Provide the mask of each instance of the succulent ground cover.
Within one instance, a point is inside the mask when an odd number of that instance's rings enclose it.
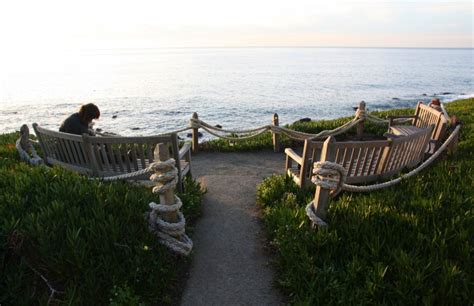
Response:
[[[158,197],[153,195],[149,189],[124,182],[107,183],[89,179],[60,168],[48,169],[41,167],[33,167],[19,161],[14,144],[18,134],[0,135],[0,305],[62,304],[103,305],[171,304],[181,282],[180,275],[187,267],[189,259],[176,256],[158,243],[156,237],[149,232],[144,216],[150,201],[160,202]],[[183,201],[183,210],[189,224],[199,216],[202,194],[199,184],[187,180],[185,193],[179,195]],[[52,290],[58,291],[52,296]]]
[[[390,188],[374,192],[361,194],[344,192],[330,201],[327,219],[329,227],[312,229],[303,207],[314,197],[314,190],[300,190],[287,176],[274,176],[266,179],[259,187],[257,192],[258,202],[262,208],[264,222],[268,233],[270,246],[276,254],[275,266],[278,272],[278,284],[293,304],[316,305],[351,304],[450,305],[469,305],[474,301],[473,239],[474,235],[474,99],[466,99],[447,104],[448,113],[457,115],[463,122],[458,152],[453,156],[444,156],[420,174]],[[413,109],[379,113],[383,116],[389,113],[413,113]],[[378,127],[371,127],[375,133]]]

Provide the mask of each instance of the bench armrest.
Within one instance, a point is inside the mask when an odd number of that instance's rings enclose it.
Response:
[[[397,119],[414,119],[418,117],[415,115],[394,115],[392,116],[388,116],[389,122],[389,127],[392,126],[393,126],[394,121]]]
[[[181,148],[179,151],[179,156],[180,160],[183,159],[184,156],[190,153],[191,148],[191,144],[189,143],[185,143]]]
[[[395,139],[400,137],[404,137],[403,136],[397,135],[387,132],[382,135],[388,139]]]
[[[302,165],[303,160],[302,159],[299,155],[290,148],[286,148],[285,150],[285,154],[286,154],[288,159],[288,157],[290,158],[300,165]]]

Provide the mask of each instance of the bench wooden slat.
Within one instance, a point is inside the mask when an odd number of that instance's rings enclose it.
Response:
[[[65,142],[67,140],[63,139],[58,139],[58,141],[60,145],[60,150],[62,157],[63,158],[65,162],[72,164],[72,159],[69,154],[68,150],[67,150]]]
[[[136,144],[132,144],[130,148],[130,152],[132,157],[132,164],[134,168],[134,171],[138,171],[139,170],[137,161]]]
[[[146,159],[143,146],[145,144],[137,144],[138,146],[138,152],[140,157],[139,157],[142,167],[142,169],[146,168]]]
[[[120,147],[121,154],[123,158],[124,162],[124,168],[125,166],[126,170],[125,169],[123,170],[127,172],[131,172],[131,170],[130,157],[128,153],[128,149],[129,147],[125,144],[121,144]]]

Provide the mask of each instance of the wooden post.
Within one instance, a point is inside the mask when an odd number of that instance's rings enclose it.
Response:
[[[162,142],[156,145],[154,153],[154,160],[165,161],[170,158],[168,149]],[[175,203],[175,199],[174,192],[171,188],[164,193],[159,195],[160,199],[160,204],[171,205]],[[167,222],[175,223],[178,220],[176,212],[169,212],[167,213],[163,213],[163,219]]]
[[[199,141],[198,132],[198,128],[193,128],[192,131],[192,151],[195,155],[198,152],[199,148]],[[192,118],[197,120],[198,119],[198,115],[195,111],[192,116]]]
[[[313,202],[315,214],[320,218],[324,220],[326,216],[327,210],[328,201],[330,196],[330,189],[325,189],[319,186],[316,186],[315,196]],[[329,161],[334,162],[334,154],[333,143],[335,142],[335,138],[331,135],[324,143],[322,148],[321,157],[320,161]]]
[[[362,140],[363,139],[364,127],[365,123],[365,119],[358,123],[357,128],[357,138],[358,140]],[[365,111],[365,108],[366,106],[364,101],[361,101],[359,104],[358,111]]]
[[[280,152],[281,148],[280,141],[280,135],[277,133],[273,132],[273,142],[274,152]],[[279,126],[279,118],[277,113],[274,113],[273,115],[272,122],[274,126]]]

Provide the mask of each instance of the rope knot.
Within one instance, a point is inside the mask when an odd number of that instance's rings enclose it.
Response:
[[[177,183],[177,179],[178,171],[175,165],[175,160],[171,158],[165,161],[156,161],[150,164],[147,169],[150,172],[156,172],[150,176],[150,181],[157,183],[155,187],[153,188],[152,192],[156,194],[162,194],[167,191],[175,187]]]
[[[347,170],[342,166],[336,163],[327,161],[321,162],[315,162],[313,166],[313,175],[311,180],[314,184],[326,189],[331,189],[331,196],[337,195],[342,189],[347,177]]]
[[[199,119],[191,118],[189,122],[189,126],[194,129],[200,128],[201,126],[201,121]]]
[[[363,109],[358,108],[355,114],[355,116],[358,120],[359,119],[365,120],[367,118],[367,114],[366,110],[361,110]]]

